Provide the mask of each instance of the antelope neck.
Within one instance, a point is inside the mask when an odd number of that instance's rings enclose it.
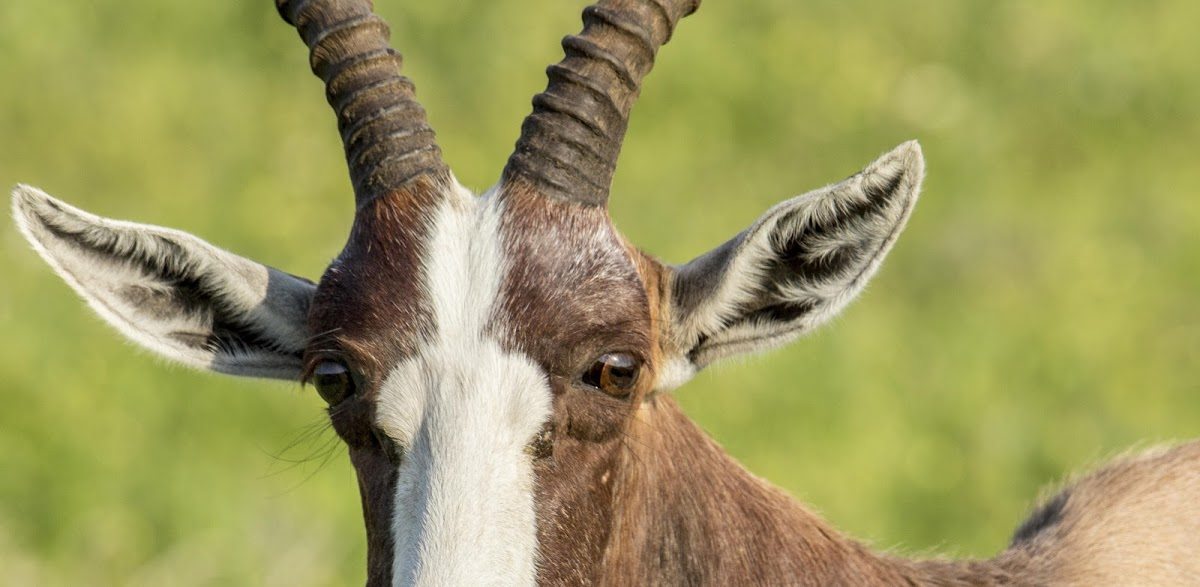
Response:
[[[686,416],[668,395],[650,397],[639,409],[621,449],[594,481],[603,490],[577,491],[564,497],[562,489],[539,487],[539,534],[541,558],[540,584],[647,585],[651,584],[722,585],[744,584],[841,585],[988,584],[1005,581],[1005,561],[914,561],[877,553],[837,532],[825,521],[786,494],[746,471]]]

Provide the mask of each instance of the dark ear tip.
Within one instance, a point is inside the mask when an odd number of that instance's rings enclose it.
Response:
[[[17,184],[11,191],[13,217],[23,230],[27,228],[29,224],[45,224],[55,218],[65,216],[81,217],[87,214],[66,204],[35,187],[24,184]]]
[[[102,222],[99,217],[65,203],[35,187],[24,184],[18,184],[12,190],[12,216],[21,234],[38,250],[50,239],[63,238],[66,233],[77,233],[85,227]]]
[[[23,226],[36,217],[36,209],[45,206],[50,197],[39,189],[25,184],[18,184],[11,190],[12,204],[12,215],[19,225]]]
[[[865,190],[871,199],[880,198],[889,199],[897,194],[907,198],[915,198],[924,177],[924,156],[920,145],[915,139],[901,144],[871,163],[861,174]]]
[[[72,207],[57,199],[38,188],[25,184],[18,184],[11,190],[13,213],[30,214],[45,210],[50,210],[62,212],[68,212],[73,211]]]
[[[910,176],[914,176],[919,179],[924,173],[924,160],[923,151],[918,141],[910,140],[899,145],[880,157],[868,167],[867,173],[894,176],[897,172]]]
[[[45,194],[36,188],[22,183],[18,183],[11,189],[11,194],[14,210],[27,207],[36,200],[46,196]]]
[[[906,174],[914,178],[918,184],[923,178],[925,167],[925,161],[922,148],[919,142],[914,139],[901,144],[891,152],[898,156],[906,170]]]
[[[909,156],[915,157],[915,159],[923,161],[923,153],[921,145],[917,139],[911,139],[897,146],[893,151]]]

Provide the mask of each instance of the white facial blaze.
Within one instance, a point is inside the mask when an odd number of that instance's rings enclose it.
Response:
[[[395,495],[393,584],[398,585],[530,585],[535,582],[537,551],[532,462],[524,449],[550,415],[551,394],[542,370],[525,357],[506,352],[484,332],[499,295],[504,266],[497,205],[493,198],[476,199],[457,193],[448,198],[437,217],[424,265],[425,283],[436,318],[437,336],[414,357],[395,368],[381,387],[378,408],[378,426],[405,449]]]

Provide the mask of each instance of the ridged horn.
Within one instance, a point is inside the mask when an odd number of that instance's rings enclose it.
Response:
[[[327,99],[336,114],[358,206],[372,199],[401,189],[420,177],[443,180],[449,174],[425,112],[416,99],[413,82],[401,74],[402,56],[389,46],[390,28],[375,14],[371,0],[276,0],[276,6],[284,20],[297,28],[301,38],[309,48],[311,70],[325,83]]]
[[[701,0],[602,0],[583,11],[583,32],[563,39],[565,59],[547,69],[549,81],[546,90],[533,98],[533,111],[522,124],[521,135],[504,171],[503,184],[524,179],[543,195],[593,206],[602,206],[606,204],[616,163],[627,126],[630,111],[640,92],[642,80],[651,70],[658,49],[669,40],[679,20],[696,10]]]

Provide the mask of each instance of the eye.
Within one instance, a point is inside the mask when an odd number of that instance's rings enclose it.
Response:
[[[331,406],[337,404],[353,394],[355,390],[354,380],[347,366],[337,361],[322,361],[313,369],[310,380],[321,397]]]
[[[586,384],[601,390],[610,395],[618,397],[623,397],[629,394],[637,383],[641,365],[640,361],[629,353],[621,352],[602,354],[583,374],[582,381]]]

